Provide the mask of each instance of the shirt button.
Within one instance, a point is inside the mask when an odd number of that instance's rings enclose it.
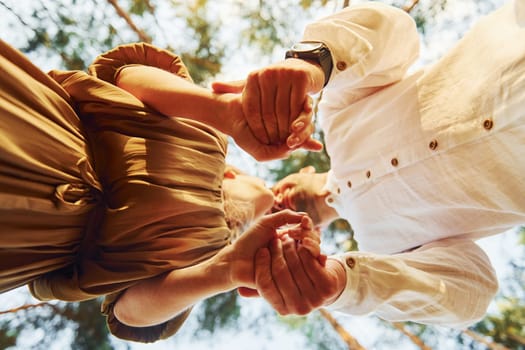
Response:
[[[395,167],[398,166],[398,159],[396,158],[392,158],[391,161],[391,165]]]
[[[352,187],[352,185],[351,181],[347,181],[347,187],[350,188]]]
[[[327,197],[326,201],[329,203],[333,203],[334,201],[335,200],[331,197]]]
[[[492,129],[493,125],[493,121],[490,119],[486,119],[483,123],[483,125],[484,129],[488,130]]]
[[[346,259],[346,263],[349,268],[353,269],[355,266],[356,262],[354,258],[352,257],[350,257]]]
[[[435,140],[433,140],[429,143],[429,147],[431,150],[435,150],[438,146],[438,141],[434,139]]]
[[[371,172],[369,169],[366,173],[366,177],[369,178],[371,177]]]
[[[337,69],[341,71],[344,71],[347,67],[347,66],[346,62],[342,61],[338,61],[336,64]]]

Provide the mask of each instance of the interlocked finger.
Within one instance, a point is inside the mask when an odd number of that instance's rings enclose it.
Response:
[[[255,277],[256,287],[261,297],[263,297],[279,314],[287,314],[284,301],[272,277],[271,264],[271,256],[268,248],[262,248],[256,253],[255,268]]]
[[[254,137],[260,142],[267,145],[270,144],[270,140],[265,128],[263,119],[261,101],[261,93],[259,83],[259,74],[256,72],[249,74],[246,83],[242,96],[242,102],[243,112],[247,123]]]
[[[262,121],[269,139],[270,144],[281,144],[279,129],[279,121],[276,112],[276,101],[278,93],[278,83],[274,77],[277,72],[267,71],[262,73],[259,81],[260,99]]]
[[[284,256],[282,242],[278,239],[271,241],[270,247],[270,251],[272,258],[272,277],[283,300],[285,307],[284,314],[295,313],[294,302],[301,299],[301,295],[295,281],[291,274],[286,260]]]

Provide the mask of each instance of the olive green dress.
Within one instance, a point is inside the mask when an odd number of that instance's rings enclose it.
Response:
[[[118,322],[113,315],[113,305],[121,292],[139,281],[171,270],[193,265],[214,255],[230,241],[229,232],[224,218],[221,188],[227,143],[226,137],[213,129],[197,122],[181,118],[169,118],[154,111],[130,94],[114,85],[116,75],[123,66],[135,64],[155,66],[191,80],[186,68],[178,56],[146,44],[133,44],[121,46],[98,57],[89,68],[89,73],[78,71],[55,71],[45,74],[18,51],[0,40],[0,291],[5,291],[27,284],[35,297],[42,300],[56,299],[70,301],[77,301],[106,296],[101,310],[107,315],[110,330],[117,336],[126,339],[149,342],[171,335],[179,328],[190,310],[161,325],[141,328],[129,327]]]

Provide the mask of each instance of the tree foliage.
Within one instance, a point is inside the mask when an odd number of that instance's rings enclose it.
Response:
[[[27,343],[26,335],[37,333],[37,338],[31,336],[33,343],[25,345],[37,350],[48,350],[62,335],[67,335],[70,340],[71,349],[88,350],[96,349],[103,350],[109,350],[113,348],[104,319],[100,312],[100,300],[91,300],[78,303],[72,303],[58,302],[37,304],[36,307],[25,307],[0,319],[0,348],[5,349],[21,346],[20,341]]]
[[[85,69],[97,55],[123,43],[146,41],[178,53],[187,65],[195,81],[203,84],[222,72],[225,65],[238,56],[255,60],[255,64],[282,58],[283,49],[300,38],[304,25],[312,19],[335,11],[346,5],[347,1],[327,0],[246,1],[234,0],[219,2],[204,0],[185,1],[147,0],[79,0],[33,1],[0,0],[3,39],[20,49],[42,68]],[[47,349],[62,335],[71,339],[71,349],[113,349],[116,343],[109,335],[99,308],[99,299],[81,303],[50,303],[45,306],[0,316],[0,349],[17,348],[27,333],[39,331],[40,340],[33,349]],[[525,316],[524,285],[524,261],[513,261],[514,279],[508,282],[511,287],[498,297],[499,313],[488,316],[471,330],[513,349],[523,349]],[[221,294],[204,302],[193,312],[199,323],[196,335],[204,337],[227,328],[238,328],[242,322],[241,303],[236,292]],[[282,319],[288,328],[304,334],[311,349],[343,349],[344,345],[326,321],[315,313],[307,317],[293,318],[264,317],[264,323]],[[384,2],[406,9],[413,16],[423,37],[434,33],[439,16],[449,14],[450,0],[388,0]],[[268,164],[269,181],[275,181],[308,165],[314,166],[318,172],[325,172],[331,167],[326,152],[312,153],[297,151],[287,160]],[[323,233],[324,239],[330,242],[332,251],[357,250],[358,246],[348,222],[341,220],[334,223]],[[406,324],[406,330],[425,340],[430,347],[438,344],[436,339],[444,335],[433,328],[414,324]],[[480,344],[461,332],[451,332],[446,335],[457,339],[458,348],[482,348]],[[470,16],[488,12],[494,7],[494,0],[472,1],[474,8]],[[383,339],[394,347],[399,339]],[[260,328],[265,325],[254,322],[251,326]],[[525,244],[525,231],[521,231],[522,243]],[[323,134],[317,130],[317,137],[322,140]]]

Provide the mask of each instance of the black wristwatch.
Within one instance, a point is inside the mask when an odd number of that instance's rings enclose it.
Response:
[[[286,53],[285,58],[296,58],[308,60],[311,60],[318,63],[322,68],[324,72],[325,78],[324,87],[328,82],[332,71],[333,65],[331,54],[327,46],[320,42],[310,41],[304,41],[294,44]]]

